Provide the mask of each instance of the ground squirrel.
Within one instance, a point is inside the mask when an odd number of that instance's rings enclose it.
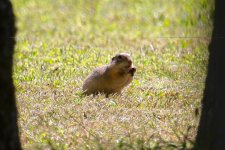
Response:
[[[84,82],[83,86],[82,88],[85,94],[94,94],[103,93],[107,96],[112,93],[121,93],[121,90],[131,82],[136,71],[136,68],[132,66],[132,61],[130,55],[126,53],[120,53],[113,57],[110,64],[100,67],[96,68],[87,78]]]

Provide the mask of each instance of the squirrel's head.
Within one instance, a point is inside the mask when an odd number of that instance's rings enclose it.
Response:
[[[126,53],[120,53],[118,54],[112,58],[111,63],[111,64],[116,65],[120,68],[122,69],[126,69],[124,70],[131,68],[132,66],[132,61],[130,55]]]

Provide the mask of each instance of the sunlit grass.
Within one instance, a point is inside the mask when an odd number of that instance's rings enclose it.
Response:
[[[169,1],[161,0],[120,0],[38,0],[13,0],[18,25],[17,43],[14,60],[14,80],[16,87],[17,102],[19,110],[19,124],[22,144],[24,149],[43,149],[47,148],[64,149],[129,149],[166,148],[170,149],[190,147],[195,136],[198,119],[194,114],[195,109],[199,107],[203,88],[208,55],[207,46],[210,38],[212,13],[211,0],[188,1],[182,0],[173,0]],[[96,97],[82,96],[81,91],[82,84],[87,75],[96,67],[110,62],[111,57],[119,52],[127,52],[132,55],[134,64],[138,69],[131,85],[124,90],[122,95],[113,95],[106,99],[102,94]]]

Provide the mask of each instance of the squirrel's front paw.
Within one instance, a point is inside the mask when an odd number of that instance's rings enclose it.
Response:
[[[129,73],[132,75],[130,76],[134,76],[134,74],[136,71],[136,67],[132,67],[129,71]]]

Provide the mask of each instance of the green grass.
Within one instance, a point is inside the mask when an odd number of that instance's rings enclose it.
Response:
[[[198,119],[194,113],[196,108],[200,107],[200,101],[202,97],[208,55],[207,46],[210,39],[212,20],[212,0],[169,0],[81,0],[12,0],[17,18],[17,44],[14,57],[14,78],[19,116],[19,125],[22,144],[24,149],[160,149],[181,149],[190,148],[196,134]],[[124,90],[122,96],[114,95],[106,99],[102,94],[95,97],[87,96],[82,96],[81,86],[87,75],[95,68],[109,62],[111,57],[119,52],[127,52],[131,54],[137,70],[132,84]],[[180,37],[199,37],[197,38],[178,38]]]

